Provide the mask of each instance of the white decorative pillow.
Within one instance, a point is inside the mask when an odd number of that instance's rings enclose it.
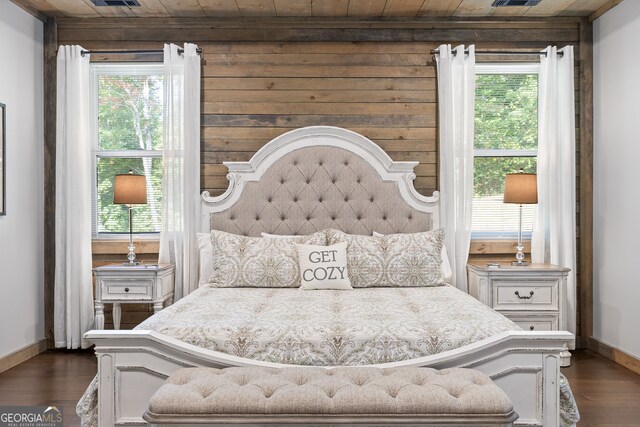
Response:
[[[213,255],[212,254],[211,237],[209,233],[197,233],[199,253],[199,285],[207,284],[213,273],[212,259]]]
[[[351,283],[349,279],[347,267],[347,243],[343,242],[330,246],[302,245],[300,244],[296,245],[299,258],[301,277],[301,289],[309,290],[316,289],[325,289],[348,290],[352,289]]]
[[[216,230],[211,231],[213,273],[209,281],[215,287],[249,287],[276,288],[299,287],[301,282],[296,244],[324,245],[326,241],[326,235],[324,231],[307,236],[290,237],[274,239],[269,238],[241,236]]]
[[[379,237],[356,235],[350,235],[337,230],[327,230],[328,245],[343,242],[348,242],[347,253],[348,269],[351,282],[354,288],[370,287],[415,287],[438,286],[445,284],[440,266],[442,262],[441,253],[444,240],[444,229],[408,234],[395,234]]]
[[[441,267],[443,275],[443,278],[446,283],[451,284],[452,278],[453,273],[450,264],[446,248],[447,247],[443,244],[441,256],[442,258],[442,262]],[[374,231],[373,234],[372,232],[373,237],[384,237],[385,235]]]

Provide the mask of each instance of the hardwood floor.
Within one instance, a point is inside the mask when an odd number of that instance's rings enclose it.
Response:
[[[55,405],[64,407],[65,426],[79,426],[80,422],[75,413],[75,405],[96,373],[96,359],[91,351],[48,351],[12,369],[0,374],[0,405]],[[583,419],[577,426],[618,427],[640,426],[640,376],[592,352],[584,350],[574,352],[571,367],[562,370],[569,380]]]
[[[572,366],[561,370],[568,379],[578,405],[582,420],[577,426],[618,427],[640,426],[640,376],[610,360],[590,351],[573,351]]]
[[[47,351],[5,372],[0,375],[0,406],[11,405],[34,405],[63,407],[64,426],[80,426],[80,421],[75,412],[75,406],[85,390],[97,372],[97,360],[92,350],[84,351]]]

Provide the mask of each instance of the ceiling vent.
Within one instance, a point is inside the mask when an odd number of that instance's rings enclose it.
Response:
[[[542,0],[495,0],[492,5],[492,7],[518,6],[534,6],[538,4]]]
[[[96,6],[100,6],[123,7],[129,7],[140,6],[139,0],[91,0]]]

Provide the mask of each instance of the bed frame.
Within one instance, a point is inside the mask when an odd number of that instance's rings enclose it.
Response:
[[[225,163],[229,170],[229,188],[224,194],[212,198],[207,191],[202,194],[201,230],[208,232],[212,227],[241,234],[259,235],[260,230],[279,234],[304,234],[328,227],[341,228],[346,232],[409,232],[439,227],[440,209],[438,191],[430,197],[420,195],[413,186],[415,162],[395,162],[378,146],[366,137],[344,129],[321,126],[298,129],[275,138],[256,153],[250,161]],[[129,425],[146,425],[142,418],[150,397],[173,371],[185,367],[269,366],[278,367],[283,365],[242,358],[193,346],[153,331],[137,330],[129,331],[93,330],[84,336],[94,344],[98,360],[98,401],[100,426]],[[466,367],[477,369],[489,375],[510,397],[520,417],[515,425],[558,427],[560,413],[559,390],[560,358],[565,345],[574,341],[574,335],[561,331],[545,332],[509,331],[461,348],[422,358],[378,365],[382,367],[427,366],[435,368]],[[325,190],[328,196],[335,186],[343,198],[319,196],[315,201],[298,202],[297,196]],[[277,195],[288,179],[287,198]],[[343,180],[350,176],[357,176],[357,185]],[[316,162],[320,169],[309,167],[310,161]],[[268,204],[278,204],[271,210],[264,207]],[[358,209],[367,213],[362,219]],[[345,206],[353,195],[349,209]],[[298,161],[307,163],[297,167]],[[344,162],[344,169],[336,162]]]

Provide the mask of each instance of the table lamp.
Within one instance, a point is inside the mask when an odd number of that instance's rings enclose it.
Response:
[[[136,257],[134,249],[132,234],[132,211],[133,205],[143,204],[147,204],[146,180],[146,176],[133,174],[131,169],[128,174],[119,174],[114,177],[114,192],[113,203],[127,205],[129,213],[129,252],[127,256],[128,262],[122,263],[125,265],[134,266],[140,263],[135,261]]]
[[[522,204],[538,204],[537,185],[537,175],[525,173],[520,169],[518,173],[506,174],[505,180],[504,203],[519,204],[519,225],[517,251],[516,258],[518,260],[511,263],[515,266],[525,266],[530,263],[524,261],[524,247],[522,241]]]

